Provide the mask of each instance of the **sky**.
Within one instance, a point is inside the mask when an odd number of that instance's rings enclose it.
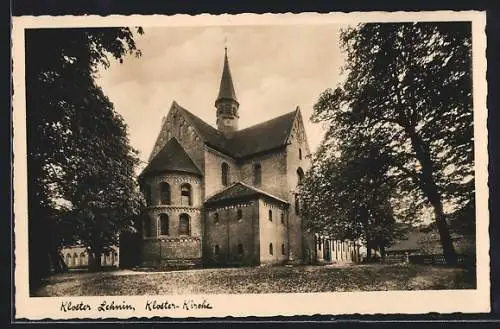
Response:
[[[174,101],[215,127],[216,113],[214,103],[219,89],[224,57],[224,48],[227,44],[229,62],[237,97],[240,104],[239,129],[244,128],[294,110],[298,105],[301,109],[311,152],[319,145],[325,131],[321,124],[314,124],[309,121],[315,103],[323,90],[337,86],[339,74],[343,61],[338,42],[339,25],[315,25],[243,26],[167,27],[144,28],[144,34],[135,36],[136,45],[143,55],[138,58],[127,56],[122,63],[113,63],[109,69],[100,69],[98,82],[114,105],[116,111],[122,115],[127,125],[132,146],[137,149],[144,166],[148,158],[161,127],[162,119]]]

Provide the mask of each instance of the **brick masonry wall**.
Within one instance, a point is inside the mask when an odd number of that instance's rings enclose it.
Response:
[[[249,202],[231,204],[223,207],[212,208],[206,210],[204,249],[205,253],[205,260],[211,264],[230,264],[253,265],[258,264],[259,259],[258,232],[258,203],[255,201],[247,201]],[[238,220],[237,214],[239,208],[242,212],[242,218]],[[239,253],[238,246],[240,243],[243,248],[243,253]],[[216,244],[219,248],[218,256],[215,252]],[[218,223],[214,218],[218,213]]]
[[[202,188],[201,179],[189,174],[171,173],[156,176],[148,178],[146,182],[151,185],[152,197],[152,204],[147,211],[147,216],[149,216],[151,225],[151,236],[143,236],[143,247],[142,249],[144,266],[158,266],[169,260],[194,259],[202,260],[202,224],[201,217],[202,196],[201,192]],[[170,185],[171,205],[166,205],[161,204],[160,193],[160,185],[163,181]],[[191,192],[192,206],[181,204],[181,186],[188,183],[191,187]],[[180,215],[185,214],[189,216],[189,222],[190,232],[189,236],[179,234]],[[169,222],[168,226],[169,230],[167,235],[161,235],[160,222],[160,215],[167,214]],[[143,235],[145,230],[143,227]]]
[[[239,169],[234,160],[230,157],[217,151],[205,145],[205,166],[204,170],[205,174],[205,198],[207,199],[211,196],[221,191],[233,183],[240,181]],[[222,164],[226,162],[229,167],[228,184],[227,186],[222,186]]]
[[[161,206],[161,183],[164,182],[170,184],[171,205],[181,205],[181,186],[188,183],[191,187],[192,199],[192,206],[196,208],[200,208],[203,202],[202,195],[202,182],[200,178],[193,175],[180,173],[172,173],[168,174],[165,174],[149,177],[145,180],[145,184],[149,184],[151,191],[151,206]]]
[[[201,260],[202,256],[201,249],[201,239],[198,237],[163,237],[159,238],[145,240],[143,246],[143,264],[156,265],[160,265],[168,260]]]
[[[290,234],[289,232],[291,259],[293,260],[309,258],[310,252],[314,250],[314,245],[311,236],[308,237],[303,227],[301,215],[296,212],[295,195],[298,190],[298,178],[297,171],[300,167],[305,174],[310,166],[310,154],[306,136],[302,121],[301,116],[297,116],[290,138],[289,144],[286,148],[286,162],[288,190],[288,199],[291,205],[290,210]]]
[[[279,151],[254,157],[250,158],[239,164],[240,180],[249,185],[253,186],[286,200],[288,196],[286,176],[286,158],[284,150]],[[255,164],[261,164],[261,184],[256,185],[255,182],[255,169],[254,171]]]
[[[164,119],[154,147],[152,153],[154,154],[158,153],[161,149],[168,141],[171,137],[176,137],[187,153],[200,170],[203,172],[204,164],[204,144],[200,137],[186,119],[182,116],[182,111],[178,111],[176,107],[172,106]]]
[[[280,205],[262,200],[259,200],[259,238],[261,247],[260,248],[260,263],[262,264],[279,263],[288,260],[288,253],[289,245],[288,241],[287,216],[287,210]],[[285,224],[281,224],[281,213],[285,213]],[[272,210],[272,222],[269,218],[269,210]],[[272,243],[273,254],[270,253],[270,245]],[[285,248],[285,254],[282,253],[282,244]]]

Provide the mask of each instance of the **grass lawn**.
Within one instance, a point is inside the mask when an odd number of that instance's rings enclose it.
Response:
[[[475,274],[464,269],[436,267],[417,265],[378,265],[324,266],[268,267],[204,269],[164,272],[137,272],[129,270],[119,270],[111,272],[91,273],[79,273],[73,272],[55,275],[45,280],[36,296],[87,296],[110,295],[153,295],[198,294],[257,293],[283,293],[353,291],[446,289],[476,289]]]

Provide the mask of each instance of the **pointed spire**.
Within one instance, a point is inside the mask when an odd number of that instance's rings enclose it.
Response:
[[[227,46],[225,46],[225,52],[224,65],[221,80],[219,92],[216,103],[222,100],[233,100],[237,102],[236,94],[235,91],[230,70],[229,65],[227,54]]]

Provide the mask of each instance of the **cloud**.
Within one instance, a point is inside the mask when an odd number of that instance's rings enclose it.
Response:
[[[323,90],[334,86],[338,78],[338,70],[342,59],[338,46],[338,26],[328,25],[284,26],[182,27],[145,28],[145,35],[135,37],[137,45],[144,55],[139,58],[127,57],[122,64],[116,64],[100,72],[100,84],[128,125],[132,146],[139,150],[141,159],[146,162],[160,128],[161,120],[174,100],[211,124],[215,125],[215,113],[214,102],[218,91],[223,62],[225,38],[227,42],[230,65],[237,95],[240,102],[240,129],[294,110],[298,104],[302,110],[311,149],[315,150],[321,140],[324,130],[320,125],[314,125],[308,121],[315,101]]]

